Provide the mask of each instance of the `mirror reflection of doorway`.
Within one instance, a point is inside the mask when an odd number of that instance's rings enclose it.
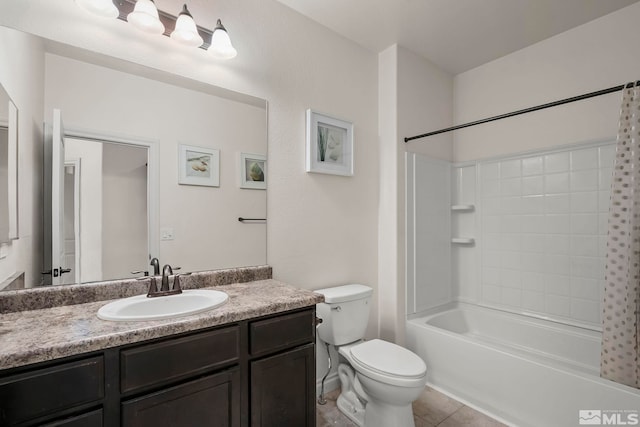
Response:
[[[65,253],[68,266],[73,265],[76,273],[71,275],[69,283],[101,281],[131,277],[131,271],[143,269],[148,263],[149,256],[148,215],[148,147],[104,141],[65,137]]]

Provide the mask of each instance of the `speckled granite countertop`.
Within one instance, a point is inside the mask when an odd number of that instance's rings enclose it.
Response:
[[[323,297],[311,291],[297,288],[272,279],[218,286],[214,289],[226,292],[230,298],[224,306],[211,311],[195,315],[163,320],[136,322],[116,322],[100,320],[96,315],[99,308],[108,301],[101,301],[59,306],[37,310],[9,312],[0,315],[0,370],[138,342],[156,338],[229,323],[256,317],[314,305],[323,301]]]

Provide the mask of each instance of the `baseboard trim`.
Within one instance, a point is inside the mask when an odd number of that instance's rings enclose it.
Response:
[[[333,372],[326,378],[325,383],[324,390],[325,394],[334,390],[340,388],[340,382],[339,377],[337,372]],[[320,395],[322,383],[322,379],[321,378],[316,381],[316,394],[317,398]]]

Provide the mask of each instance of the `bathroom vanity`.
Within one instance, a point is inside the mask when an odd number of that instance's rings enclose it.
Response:
[[[194,316],[146,322],[110,322],[97,319],[95,312],[105,301],[2,314],[0,320],[0,424],[4,426],[235,426],[315,426],[315,304],[323,300],[320,295],[269,279],[215,287],[229,294],[229,302],[220,308]]]

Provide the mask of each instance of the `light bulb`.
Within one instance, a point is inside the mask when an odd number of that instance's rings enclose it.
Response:
[[[231,42],[230,38],[224,26],[222,25],[221,20],[218,19],[216,27],[212,35],[211,44],[208,50],[213,56],[219,59],[230,59],[235,57],[237,53]]]
[[[134,11],[127,16],[127,21],[133,25],[138,29],[145,32],[153,34],[163,34],[165,29],[163,24],[159,19],[158,11],[153,1],[154,0],[137,0],[135,6]]]
[[[114,18],[118,17],[119,13],[118,9],[114,4],[112,0],[76,0],[77,4],[86,10],[98,16],[106,18]]]
[[[200,47],[203,43],[203,39],[199,34],[195,23],[185,4],[182,11],[177,18],[174,31],[171,33],[170,37],[181,44],[193,47]]]

